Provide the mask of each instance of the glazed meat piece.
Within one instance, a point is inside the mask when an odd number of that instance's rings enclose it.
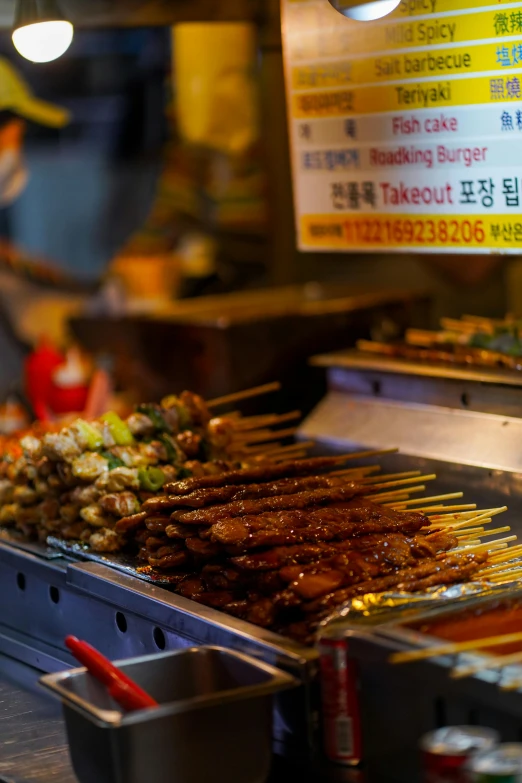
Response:
[[[398,513],[366,502],[358,507],[347,505],[346,509],[323,508],[309,512],[301,511],[268,512],[254,516],[226,519],[213,525],[211,529],[211,540],[228,546],[247,549],[263,546],[273,546],[323,541],[344,540],[352,537],[375,533],[402,532],[407,534],[416,533],[424,526],[429,524],[429,519],[420,513]]]
[[[118,492],[125,489],[136,490],[140,489],[140,483],[137,468],[117,467],[100,476],[96,481],[96,488],[101,491],[110,492]]]
[[[68,524],[74,523],[79,517],[80,506],[72,503],[65,504],[60,504],[58,513],[62,521]]]
[[[119,551],[122,546],[122,541],[115,531],[107,528],[103,528],[89,536],[88,542],[90,547],[96,552],[105,553],[114,553]]]
[[[313,601],[303,607],[308,612],[316,612],[340,605],[355,596],[370,593],[376,593],[400,586],[401,590],[413,591],[415,585],[431,577],[435,577],[433,584],[444,584],[447,580],[456,582],[468,579],[470,572],[468,565],[478,571],[483,561],[479,556],[461,554],[450,556],[444,560],[430,560],[413,567],[398,571],[394,574],[363,582],[351,587],[330,593],[317,601]]]
[[[42,453],[53,461],[57,461],[62,460],[66,462],[72,462],[75,458],[79,457],[82,452],[82,448],[70,432],[63,430],[59,433],[50,433],[45,435],[42,442]]]
[[[28,486],[24,485],[20,485],[15,487],[12,491],[12,498],[14,502],[18,503],[23,506],[29,506],[35,503],[38,498],[37,494],[34,489]]]
[[[168,525],[165,530],[166,535],[170,538],[175,539],[186,539],[194,536],[195,530],[193,526],[186,526],[180,523],[174,523]]]
[[[147,518],[147,512],[140,512],[126,517],[124,517],[116,522],[115,529],[119,534],[129,533],[143,527]]]
[[[233,423],[230,419],[221,417],[211,418],[208,424],[207,431],[207,437],[213,449],[219,452],[224,451],[228,448],[232,441],[236,431]]]
[[[189,459],[197,458],[203,441],[202,435],[188,430],[180,433],[176,436],[176,442]]]
[[[147,518],[145,522],[147,529],[154,533],[164,533],[167,527],[171,524],[171,520],[167,517],[156,515]]]
[[[189,555],[184,551],[180,551],[167,555],[161,558],[150,556],[148,559],[149,565],[161,570],[167,570],[185,565],[189,562]]]
[[[121,492],[106,494],[99,499],[99,504],[103,510],[115,516],[122,517],[126,517],[139,511],[139,502],[135,495],[131,492],[125,492]]]
[[[295,476],[301,476],[310,474],[318,470],[326,469],[345,462],[345,458],[339,457],[319,457],[307,459],[296,460],[280,463],[228,471],[217,475],[208,475],[196,478],[192,478],[166,484],[164,488],[166,492],[176,495],[184,495],[199,489],[224,486],[232,484],[236,485],[266,481]]]
[[[97,486],[90,485],[88,486],[81,486],[73,489],[70,496],[72,502],[76,503],[82,507],[97,502],[101,495],[101,493]]]
[[[2,479],[4,480],[0,480],[0,505],[12,502],[13,498],[13,494],[14,490],[12,482],[7,479]]]
[[[185,545],[190,552],[200,558],[207,560],[216,557],[221,551],[220,547],[216,544],[209,541],[203,541],[198,537],[193,537],[185,539]]]
[[[160,462],[166,462],[168,459],[168,454],[165,445],[160,441],[155,440],[148,443],[143,443],[139,445],[139,451],[149,465],[154,465]]]
[[[105,527],[107,524],[107,518],[103,510],[99,504],[93,504],[81,509],[80,514],[81,518],[90,525],[97,528]]]
[[[189,391],[183,391],[180,395],[180,401],[185,408],[190,418],[192,425],[199,427],[206,427],[211,418],[211,415],[207,406],[203,398],[200,396]]]
[[[232,563],[241,569],[257,571],[267,571],[297,564],[307,564],[348,551],[357,550],[363,551],[367,549],[373,550],[389,539],[390,535],[384,535],[374,534],[332,543],[320,542],[313,544],[299,544],[291,546],[282,546],[259,552],[255,552],[230,558]],[[456,545],[457,540],[452,536],[446,534],[428,539],[423,534],[411,538],[412,553],[417,557],[425,556],[429,557],[434,556],[437,552],[446,551]]]
[[[175,508],[194,509],[232,501],[240,501],[249,499],[268,498],[278,496],[293,495],[299,492],[313,490],[347,486],[348,482],[342,477],[315,476],[311,477],[282,479],[278,481],[257,484],[235,485],[197,490],[185,496],[169,495],[151,499],[144,507],[153,510]],[[369,492],[369,488],[361,487],[361,491]]]
[[[21,439],[20,444],[26,455],[33,460],[37,460],[41,457],[42,453],[42,441],[38,438],[31,435],[27,435]]]
[[[351,500],[356,495],[367,491],[366,487],[354,483],[350,483],[340,487],[313,490],[287,495],[272,497],[265,497],[252,500],[241,500],[206,509],[197,510],[188,512],[178,511],[173,512],[172,518],[185,524],[192,524],[211,525],[223,518],[240,517],[287,510],[298,510]]]
[[[136,412],[127,417],[127,424],[131,432],[134,436],[138,436],[142,438],[148,438],[153,436],[155,429],[153,422],[147,415],[143,413]]]
[[[108,471],[108,460],[96,452],[85,452],[72,461],[72,474],[77,478],[88,481],[94,481],[102,474]]]

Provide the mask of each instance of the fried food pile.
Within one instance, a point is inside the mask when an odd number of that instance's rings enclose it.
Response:
[[[179,594],[309,644],[318,625],[333,609],[356,595],[393,589],[418,591],[437,585],[469,580],[481,567],[488,556],[476,553],[449,552],[458,545],[457,537],[431,526],[429,518],[421,513],[396,511],[371,501],[372,485],[348,479],[345,471],[332,471],[344,460],[334,457],[319,457],[229,471],[221,474],[168,482],[163,494],[144,501],[140,512],[118,520],[114,531],[136,547],[145,573],[164,572]]]
[[[58,432],[46,432],[36,429],[22,438],[17,448],[6,449],[0,462],[0,525],[14,527],[26,537],[45,541],[49,535],[85,542],[96,552],[117,552],[126,541],[114,527],[120,518],[139,511],[143,502],[160,491],[164,483],[183,477],[216,473],[243,464],[242,441],[236,439],[235,419],[213,418],[204,401],[195,394],[184,392],[179,396],[168,397],[159,404],[140,405],[125,421],[113,412],[93,421],[78,419]]]

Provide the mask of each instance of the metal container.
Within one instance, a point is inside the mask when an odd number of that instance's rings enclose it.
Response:
[[[264,783],[269,773],[272,754],[272,694],[292,687],[297,683],[291,676],[242,654],[215,647],[199,647],[118,662],[119,667],[160,703],[160,708],[123,714],[104,688],[83,669],[43,676],[41,683],[62,699],[73,767],[81,783],[142,783],[148,779],[158,783],[204,783],[215,778],[217,768],[220,778],[230,783]]]

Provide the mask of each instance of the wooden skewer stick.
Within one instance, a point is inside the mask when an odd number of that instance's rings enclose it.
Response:
[[[418,479],[421,475],[421,471],[410,471],[408,472],[399,473],[393,474],[383,474],[376,476],[372,476],[364,479],[364,483],[368,484],[372,484],[376,482],[398,479],[405,479],[417,477]]]
[[[257,447],[244,447],[238,446],[233,450],[237,453],[243,454],[248,457],[256,458],[257,456],[264,457],[264,455],[273,450],[274,447],[283,447],[282,443],[273,442],[265,444],[258,444]]]
[[[311,448],[316,445],[315,441],[310,440],[308,441],[301,441],[285,446],[278,446],[271,448],[265,452],[269,456],[283,454],[287,454],[293,452],[293,451],[304,450]]]
[[[495,535],[511,531],[511,527],[510,526],[506,526],[504,527],[498,528],[491,530],[486,530],[482,533],[482,537],[488,537],[492,535]]]
[[[272,435],[274,431],[269,428],[261,428],[258,429],[241,434],[242,433],[236,433],[231,442],[235,445],[246,445],[252,442],[256,442],[256,436]]]
[[[501,635],[469,641],[443,644],[425,649],[395,653],[390,656],[389,661],[394,664],[411,662],[425,660],[446,655],[451,655],[468,651],[479,650],[484,647],[495,647],[522,641],[522,632],[516,632],[514,633]]]
[[[491,577],[487,580],[494,583],[499,583],[517,581],[522,577],[522,569],[517,569],[519,570],[499,574]]]
[[[481,524],[488,524],[486,523],[492,519],[481,517],[466,519],[460,522],[453,523],[449,525],[440,524],[436,522],[432,523],[429,528],[424,528],[430,530],[435,529],[440,532],[447,534],[451,534],[455,531],[460,531],[464,528],[477,528],[476,521],[480,520]]]
[[[475,526],[479,523],[486,524],[490,521],[492,517],[496,516],[505,511],[508,507],[504,507],[497,509],[493,509],[482,512],[477,516],[475,516],[466,520],[466,524],[469,525]],[[438,527],[440,526],[446,532],[462,528],[463,524],[456,524],[450,523],[446,525],[434,522],[433,525]]]
[[[453,550],[453,552],[463,553],[482,552],[482,551],[489,552],[501,548],[507,548],[508,543],[517,540],[517,535],[512,535],[496,541],[479,545],[480,546],[463,547],[459,547]]]
[[[339,477],[346,477],[357,476],[359,475],[363,477],[369,476],[370,474],[375,473],[381,470],[381,466],[377,465],[361,467],[352,468],[328,472],[328,476]]]
[[[409,500],[401,505],[416,505],[420,503],[429,502],[433,502],[460,498],[463,496],[463,492],[458,492],[454,493],[451,493],[444,495],[413,499]],[[412,491],[411,489],[408,489],[408,493]],[[423,509],[418,509],[416,510],[420,511]]]
[[[419,481],[428,481],[433,480],[437,478],[436,474],[431,474],[427,475],[416,476],[412,478],[407,478],[390,481],[374,484],[368,487],[373,491],[375,489],[388,489],[388,488],[404,486],[417,483]]]
[[[500,566],[494,567],[489,570],[485,570],[477,573],[475,577],[489,581],[495,577],[501,576],[503,578],[510,577],[514,574],[517,574],[520,570],[521,565],[520,561],[506,563]]]
[[[401,504],[406,502],[409,498],[409,494],[404,494],[400,495],[394,496],[392,502],[386,503],[379,502],[372,496],[372,502],[377,503],[385,508],[391,508],[400,511],[407,510],[405,505],[404,508]]]
[[[278,382],[274,382],[254,387],[249,389],[215,398],[206,403],[208,407],[216,407],[228,404],[234,402],[247,399],[280,390],[282,385]]]
[[[471,504],[474,508],[471,510],[452,513],[436,513],[430,512],[429,515],[433,523],[446,522],[449,524],[453,521],[457,522],[466,519],[471,519],[472,517],[477,515],[477,511],[476,504]],[[450,509],[455,507],[445,507]]]
[[[438,516],[460,517],[461,512],[470,511],[476,511],[478,505],[474,504],[448,505],[439,504],[441,505],[428,506],[424,508],[425,513],[434,519]],[[442,511],[442,515],[438,513]]]
[[[518,545],[509,549],[509,558],[513,559],[517,557],[522,557],[522,545]],[[489,561],[496,564],[502,562],[508,559],[506,555],[500,555],[491,557]]]
[[[467,677],[472,676],[484,671],[493,669],[502,668],[506,666],[522,663],[522,651],[508,655],[500,656],[495,656],[487,660],[481,661],[475,664],[463,667],[458,667],[453,669],[450,675],[452,679],[461,679]]]
[[[452,530],[451,533],[453,535],[461,541],[477,537],[477,536],[486,535],[486,531],[484,527],[478,527],[474,528],[467,528],[463,530]],[[505,527],[502,531],[503,532],[507,531]],[[440,531],[444,534],[446,534],[446,531]]]
[[[249,437],[244,439],[236,439],[234,444],[249,444],[260,443],[277,440],[295,435],[297,431],[297,428],[293,427],[291,428],[276,430],[261,430],[258,432],[252,433],[248,433]]]
[[[301,417],[301,411],[296,410],[288,413],[279,415],[275,414],[269,414],[262,416],[240,419],[234,426],[235,433],[242,433],[257,429],[261,427],[265,427],[272,426],[297,419]]]
[[[487,578],[490,575],[496,573],[515,569],[520,566],[520,560],[515,559],[503,562],[493,566],[488,566],[482,570],[478,572],[478,576]],[[511,550],[508,548],[507,553]]]
[[[271,462],[278,463],[287,461],[290,455],[284,454],[279,455],[270,455],[267,457]],[[306,458],[309,455],[306,449],[301,450],[297,451],[291,453],[291,458],[298,459]]]
[[[375,494],[368,493],[368,496],[371,497],[372,502],[378,502],[382,500],[391,500],[395,498],[400,501],[404,498],[408,498],[409,494],[418,492],[422,492],[426,490],[426,485],[418,485],[420,486],[411,487],[390,492]],[[404,506],[409,501],[405,500],[403,504]],[[422,498],[421,500],[418,502],[422,502]]]

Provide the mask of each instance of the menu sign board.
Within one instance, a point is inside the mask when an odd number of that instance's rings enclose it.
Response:
[[[283,0],[283,33],[298,240],[301,250],[410,250],[415,252],[522,253],[522,2],[471,0],[404,0],[393,14],[376,22],[357,22],[344,18],[325,0]]]

